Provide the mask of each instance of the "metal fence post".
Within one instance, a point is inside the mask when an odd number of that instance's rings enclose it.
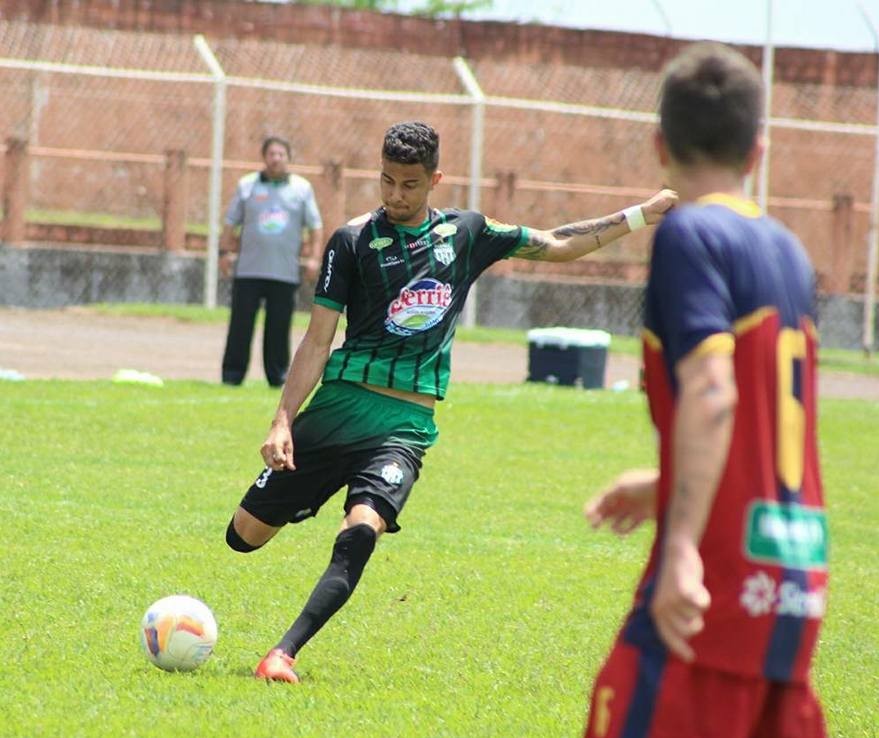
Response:
[[[215,308],[217,303],[218,262],[223,165],[225,130],[226,100],[226,75],[203,35],[194,36],[194,43],[203,60],[210,70],[214,80],[214,94],[212,106],[212,137],[209,194],[208,201],[208,236],[204,275],[204,307]]]
[[[165,250],[183,250],[185,246],[187,202],[188,198],[188,169],[187,152],[180,150],[168,150],[165,154],[165,165],[162,220],[163,238],[163,246]]]
[[[453,64],[461,82],[472,99],[472,113],[469,175],[470,181],[468,193],[468,209],[479,211],[481,202],[480,194],[484,141],[485,96],[473,72],[463,57],[455,57]],[[465,327],[472,327],[476,325],[477,287],[475,283],[471,288],[462,316],[462,322]]]
[[[874,168],[871,186],[870,219],[867,241],[867,264],[864,291],[864,300],[862,338],[862,347],[867,356],[871,356],[874,346],[875,305],[877,274],[877,267],[879,267],[879,32],[872,17],[867,11],[862,2],[858,2],[858,6],[867,27],[873,37],[875,50],[877,55],[876,110],[874,137]]]
[[[8,138],[6,142],[4,189],[3,194],[3,239],[10,243],[20,243],[25,240],[26,226],[26,219],[25,215],[28,204],[30,186],[28,144],[26,140],[18,138]]]
[[[763,51],[762,68],[762,73],[764,88],[764,110],[763,133],[765,149],[760,163],[759,176],[759,187],[758,194],[760,207],[764,213],[768,211],[771,132],[770,133],[772,98],[772,90],[774,82],[774,45],[772,39],[773,0],[766,0],[767,5],[766,38]]]

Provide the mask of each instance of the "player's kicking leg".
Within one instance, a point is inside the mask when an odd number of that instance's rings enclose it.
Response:
[[[373,507],[365,504],[357,504],[352,507],[344,519],[332,550],[330,563],[316,585],[299,616],[277,644],[259,663],[254,673],[254,677],[297,684],[300,680],[298,674],[294,671],[295,655],[350,598],[375,547],[376,541],[386,528],[386,523]]]

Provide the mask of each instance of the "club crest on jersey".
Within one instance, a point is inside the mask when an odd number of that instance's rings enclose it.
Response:
[[[379,251],[393,244],[393,239],[389,237],[380,237],[376,238],[369,242],[369,248],[375,250]]]
[[[455,258],[455,252],[451,245],[446,243],[440,243],[435,246],[433,253],[435,258],[443,264],[447,266],[451,264]]]
[[[425,278],[413,281],[401,289],[397,298],[389,304],[385,327],[388,332],[401,336],[410,336],[430,329],[441,321],[451,305],[452,299],[452,285],[430,278]]]
[[[391,485],[398,487],[404,478],[404,472],[396,462],[393,462],[384,466],[381,471],[382,478]]]

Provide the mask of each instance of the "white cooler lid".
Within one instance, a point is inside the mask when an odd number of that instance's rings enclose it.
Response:
[[[527,335],[528,342],[538,347],[551,346],[562,348],[577,347],[609,347],[612,334],[602,330],[588,329],[580,329],[561,327],[550,327],[548,328],[536,328],[528,330]]]

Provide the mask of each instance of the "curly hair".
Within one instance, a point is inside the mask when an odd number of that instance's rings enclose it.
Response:
[[[397,123],[386,131],[382,149],[382,157],[391,161],[404,164],[422,164],[429,173],[437,169],[439,161],[439,136],[433,128],[425,123],[417,121]]]
[[[689,47],[669,64],[662,84],[660,107],[660,125],[673,159],[685,165],[704,161],[733,166],[743,164],[757,137],[762,112],[763,88],[758,70],[745,56],[719,43],[698,43]]]

